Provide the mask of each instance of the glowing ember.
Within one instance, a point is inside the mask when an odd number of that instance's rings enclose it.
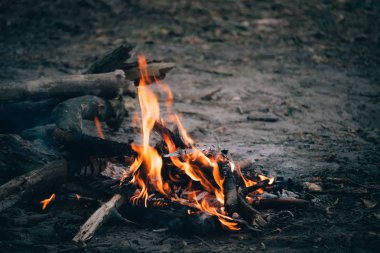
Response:
[[[45,210],[48,205],[54,200],[56,196],[54,192],[48,199],[45,199],[39,202],[42,204],[42,209]]]
[[[100,121],[98,117],[96,116],[94,117],[94,121],[96,128],[97,134],[99,138],[104,139],[105,137],[104,138],[104,133],[103,133]]]

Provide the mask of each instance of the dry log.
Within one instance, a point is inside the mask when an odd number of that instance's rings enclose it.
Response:
[[[12,206],[25,197],[30,196],[34,193],[40,191],[46,191],[53,188],[62,183],[66,180],[67,172],[67,163],[63,160],[57,160],[46,165],[41,168],[27,173],[11,180],[0,187],[0,212]]]
[[[122,63],[126,61],[130,56],[130,52],[133,48],[134,47],[127,43],[121,45],[115,49],[113,51],[106,54],[92,65],[90,67],[84,74],[89,74],[106,73],[111,72],[117,69],[120,69]]]
[[[78,75],[71,75],[48,78],[43,78],[26,82],[21,84],[13,83],[7,83],[0,85],[0,101],[4,102],[30,100],[40,100],[54,97],[55,98],[67,98],[86,95],[95,95],[107,98],[113,98],[122,92],[129,89],[130,84],[125,81],[125,73],[119,69],[114,72],[102,74]]]
[[[267,199],[257,200],[252,204],[255,208],[260,209],[279,209],[298,208],[307,208],[310,204],[310,202],[302,199],[298,199],[286,197],[282,198]]]
[[[120,218],[125,222],[129,223],[134,224],[134,223],[123,218],[117,215],[121,215],[117,211],[118,209],[125,201],[123,196],[119,194],[115,194],[109,201],[101,205],[101,207],[96,210],[90,217],[81,227],[79,231],[72,240],[78,242],[84,242],[92,238],[98,228],[100,228],[103,223],[109,218],[115,214],[120,220]]]
[[[96,116],[101,121],[105,121],[107,125],[116,130],[119,128],[123,120],[125,113],[122,97],[113,102],[112,104],[108,101],[98,97],[90,95],[84,96],[69,99],[57,105],[51,113],[51,119],[59,128],[69,130],[76,133],[82,133],[83,120],[93,120]]]

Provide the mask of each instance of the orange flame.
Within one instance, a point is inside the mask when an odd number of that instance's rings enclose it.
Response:
[[[54,192],[48,199],[45,199],[39,202],[42,204],[42,209],[45,210],[48,205],[54,200],[56,196]]]
[[[143,200],[146,207],[149,196],[149,191],[154,190],[174,201],[183,202],[172,190],[169,184],[162,176],[163,164],[163,159],[155,148],[149,144],[152,130],[156,122],[160,122],[164,125],[165,120],[160,117],[160,107],[158,101],[158,97],[148,84],[152,83],[148,75],[146,59],[142,56],[138,56],[138,60],[140,71],[140,78],[138,90],[138,95],[141,111],[141,117],[135,116],[133,121],[139,119],[142,133],[142,145],[132,144],[132,148],[138,155],[134,162],[130,166],[129,173],[124,175],[121,180],[121,184],[129,175],[133,175],[129,182],[136,185],[140,188],[130,200],[136,204],[139,199]],[[221,158],[215,157],[209,158],[200,150],[194,146],[194,142],[187,133],[180,120],[179,116],[171,112],[171,106],[173,99],[173,95],[168,85],[160,82],[154,77],[155,83],[166,95],[166,104],[168,116],[167,122],[173,123],[177,125],[179,132],[185,144],[194,151],[182,158],[174,156],[170,157],[171,162],[179,169],[181,173],[189,179],[189,183],[186,190],[194,192],[188,196],[188,201],[195,202],[195,207],[208,214],[217,216],[222,225],[232,230],[238,230],[237,223],[227,216],[221,207],[224,203],[223,182],[224,180],[220,174],[218,163]],[[204,198],[199,202],[195,193],[191,188],[194,181],[199,183],[206,192],[215,196],[211,202],[212,198]],[[178,149],[168,134],[164,134],[163,138],[169,152],[174,152]],[[179,178],[175,178],[169,173],[168,178],[172,183],[178,182]]]
[[[94,122],[96,127],[98,137],[102,139],[105,139],[104,134],[102,130],[101,124],[99,119],[96,115],[94,118]]]

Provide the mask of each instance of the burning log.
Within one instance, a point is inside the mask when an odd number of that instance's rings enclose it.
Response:
[[[81,227],[78,233],[74,236],[73,241],[78,242],[84,242],[92,238],[97,230],[103,223],[113,215],[115,215],[119,218],[121,218],[124,222],[134,224],[133,222],[121,217],[117,210],[125,201],[123,196],[119,194],[115,194],[110,200],[105,203],[101,205],[101,207],[96,210],[90,217]]]
[[[120,65],[126,60],[130,57],[130,52],[133,48],[134,47],[127,43],[121,45],[115,49],[111,52],[105,55],[100,59],[90,66],[90,68],[83,74],[94,74],[111,72],[117,69],[120,69]]]
[[[245,197],[250,193],[261,188],[262,188],[266,187],[269,183],[270,180],[265,180],[257,182],[257,184],[247,187],[241,190],[240,193],[243,196],[241,197]]]
[[[22,84],[7,83],[0,86],[0,101],[4,102],[30,100],[41,100],[54,97],[57,98],[67,98],[86,95],[94,95],[106,98],[113,98],[120,94],[120,91],[128,93],[130,84],[124,80],[126,77],[123,71],[117,70],[111,73],[83,75],[70,75],[59,77],[43,78],[26,82]]]
[[[22,175],[11,180],[5,184],[0,187],[0,212],[12,206],[26,196],[29,196],[36,192],[43,190],[51,189],[62,183],[66,180],[67,172],[67,163],[63,160],[57,160],[46,165],[41,168]]]
[[[95,96],[88,95],[69,99],[57,105],[51,114],[51,119],[59,128],[69,130],[78,133],[82,133],[83,120],[94,120],[95,117],[101,121],[106,121],[107,125],[114,129],[118,129],[122,123],[125,112],[122,97],[111,102]]]
[[[179,148],[184,149],[187,147],[183,140],[182,139],[179,135],[175,134],[169,129],[162,124],[157,121],[156,121],[153,128],[161,137],[163,139],[166,137],[164,136],[169,136],[175,145],[175,146]]]

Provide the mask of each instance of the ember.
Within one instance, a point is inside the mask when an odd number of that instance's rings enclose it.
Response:
[[[55,200],[56,195],[55,194],[54,192],[50,197],[39,202],[42,204],[42,209],[45,210],[50,203]]]

